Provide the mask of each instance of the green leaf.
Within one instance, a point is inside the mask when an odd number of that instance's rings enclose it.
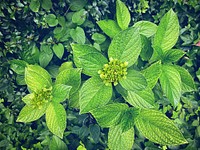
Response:
[[[161,20],[156,33],[154,39],[153,43],[153,47],[157,46],[158,47],[159,47],[164,51],[171,49],[176,43],[178,39],[179,33],[179,24],[177,16],[171,8],[164,16]]]
[[[196,75],[199,80],[200,80],[200,67],[197,72],[196,70]]]
[[[82,67],[82,62],[81,64],[80,58],[89,54],[90,53],[100,53],[96,55],[102,55],[98,50],[93,47],[88,45],[76,44],[71,44],[71,45],[73,52],[74,61],[76,66],[80,68]]]
[[[48,71],[52,78],[56,78],[56,76],[57,76],[59,72],[58,73],[59,67],[60,66],[54,65],[50,65],[46,67],[47,72]]]
[[[112,86],[106,86],[102,81],[100,78],[95,78],[91,77],[93,78],[88,79],[83,85],[80,91],[79,97],[80,111],[81,114],[86,113],[96,108],[104,105],[108,103],[111,98],[112,94]]]
[[[44,68],[47,66],[52,59],[53,57],[53,53],[49,45],[42,44],[40,48],[40,52],[41,51],[39,56],[39,60],[40,66],[42,66]]]
[[[85,39],[86,39],[84,30],[80,27],[75,28],[77,29],[72,29],[70,30],[70,34],[73,40],[78,43],[80,44],[84,44],[85,43]]]
[[[91,53],[86,54],[88,55],[84,55],[80,57],[79,58],[79,59],[81,63],[81,68],[83,68],[83,73],[89,76],[99,76],[98,71],[102,69],[104,64],[108,63],[108,61],[101,53],[97,52],[93,53],[95,52]]]
[[[58,44],[54,44],[53,46],[53,50],[56,55],[59,59],[61,59],[64,53],[64,48],[63,44],[59,43]]]
[[[128,131],[123,132],[120,125],[116,126],[114,126],[109,129],[108,138],[108,145],[109,149],[116,150],[130,150],[132,147],[134,143],[134,128],[129,129]]]
[[[46,21],[50,27],[53,27],[57,25],[58,23],[58,21],[55,15],[53,14],[48,14],[45,18]]]
[[[95,118],[100,126],[104,128],[113,126],[113,125],[117,125],[119,122],[121,118],[121,116],[123,112],[124,111],[129,107],[125,104],[119,103],[112,103],[114,104],[109,104],[98,108],[91,111],[92,114]]]
[[[140,55],[142,60],[145,61],[149,61],[149,60],[151,57],[153,53],[153,48],[151,46],[151,40],[150,40],[145,36],[141,35],[142,49]]]
[[[157,62],[156,62],[147,68],[143,70],[142,69],[142,74],[143,74],[147,82],[147,87],[151,89],[153,89],[153,88],[156,84],[162,72],[161,67],[161,62],[159,61]]]
[[[121,117],[120,124],[122,131],[123,132],[125,132],[134,127],[134,121],[136,117],[138,114],[138,109],[132,108],[134,107],[130,107],[124,111]]]
[[[25,78],[24,80],[24,75],[17,75],[16,77],[16,81],[18,85],[26,85]]]
[[[74,13],[72,17],[72,22],[78,25],[80,25],[84,23],[86,18],[86,13],[85,9],[81,9],[80,11]]]
[[[103,35],[99,33],[94,33],[92,36],[92,38],[95,42],[99,44],[103,43],[106,39],[107,38]]]
[[[157,61],[162,60],[164,56],[163,50],[159,47],[158,46],[154,46],[153,49],[153,54],[150,60],[150,63]]]
[[[54,83],[59,84],[63,84],[69,86],[71,86],[72,87],[70,91],[70,95],[71,95],[76,92],[79,88],[81,83],[81,69],[77,68],[68,68],[70,69],[66,69],[60,72],[56,78],[56,82]]]
[[[170,49],[172,50],[165,51],[164,54],[164,58],[161,60],[165,63],[169,63],[178,61],[185,53],[183,50],[175,49]]]
[[[32,11],[34,12],[38,12],[40,7],[40,1],[38,0],[31,0],[30,6],[29,6]]]
[[[53,96],[52,101],[55,102],[59,103],[64,101],[65,100],[69,98],[69,94],[72,87],[67,85],[61,84],[57,84],[53,86],[52,95]]]
[[[25,80],[28,87],[31,91],[37,93],[37,91],[39,91],[44,88],[47,88],[51,87],[52,83],[51,77],[47,71],[41,67],[36,65],[28,65],[26,69],[25,70]]]
[[[195,90],[195,84],[193,78],[190,74],[185,68],[178,66],[174,65],[173,67],[179,72],[181,78],[182,90],[184,92],[190,92]]]
[[[10,63],[11,64],[10,67],[14,72],[20,75],[24,75],[25,69],[25,68],[28,64],[28,63],[22,60],[14,59],[15,60],[11,60]]]
[[[144,77],[140,72],[130,69],[128,69],[126,79],[123,79],[119,81],[119,82],[123,88],[124,88],[129,91],[139,91],[145,89],[147,85],[146,79]]]
[[[68,101],[69,107],[79,109],[80,108],[79,103],[79,90],[77,91],[73,94],[70,95],[70,99]]]
[[[73,11],[78,11],[82,9],[87,3],[87,0],[70,0],[70,7],[69,8]]]
[[[41,109],[37,108],[38,107],[34,108],[33,106],[25,105],[20,112],[18,118],[17,117],[17,122],[25,122],[25,123],[34,121],[38,119],[45,114],[46,108],[47,108],[46,105],[43,105]]]
[[[147,109],[141,109],[138,116],[135,119],[135,124],[138,130],[147,138],[151,141],[162,145],[175,145],[186,144],[187,142],[184,138],[182,134],[172,121],[159,111]]]
[[[47,126],[51,132],[61,138],[63,138],[63,134],[66,127],[66,120],[67,122],[66,112],[63,106],[60,104],[52,102],[53,103],[50,103],[46,111],[46,120]]]
[[[67,61],[67,62],[62,63],[60,67],[59,68],[59,73],[67,69],[72,69],[73,67],[73,63],[71,61]]]
[[[126,30],[124,29],[128,28],[129,22],[130,24],[130,19],[131,19],[129,11],[125,4],[119,0],[117,0],[116,3],[116,12],[117,22],[119,26],[122,30]]]
[[[152,91],[148,90],[144,90],[142,91],[138,91],[136,92],[132,91],[128,91],[128,95],[125,99],[128,103],[137,108],[153,108],[154,106],[154,96]]]
[[[166,95],[166,96],[169,100],[173,106],[177,106],[180,100],[181,92],[181,78],[179,72],[171,65],[162,65],[162,73],[160,77],[160,83],[163,91]]]
[[[90,124],[89,129],[90,131],[90,135],[94,141],[94,143],[98,144],[97,143],[99,142],[100,136],[101,130],[100,132],[100,127],[96,124]]]
[[[98,26],[102,29],[105,34],[106,34],[111,38],[112,38],[120,32],[121,30],[117,23],[113,20],[102,20],[97,22]]]
[[[108,50],[108,54],[109,58],[117,59],[123,62],[128,62],[128,67],[132,66],[137,60],[138,57],[142,48],[141,38],[140,37],[139,33],[136,28],[131,27],[133,28],[128,28],[128,29],[121,32],[114,37],[110,45]]]
[[[157,25],[151,22],[147,21],[140,21],[136,22],[133,26],[133,27],[138,28],[140,34],[141,34],[149,38],[150,37],[156,33],[157,29]]]
[[[51,143],[50,141],[49,149],[52,150],[68,150],[68,147],[67,146],[61,139],[54,135],[52,138]]]
[[[22,98],[22,101],[28,105],[31,105],[31,103],[34,99],[35,97],[35,93],[32,93],[28,94]]]
[[[42,4],[41,4],[43,9],[47,10],[47,11],[51,9],[52,7],[52,1],[50,0],[42,0]]]
[[[64,31],[66,31],[65,24],[66,26],[66,21],[64,16],[58,16],[57,19],[58,19],[58,23],[62,26]]]

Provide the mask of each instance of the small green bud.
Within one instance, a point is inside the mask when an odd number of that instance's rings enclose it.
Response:
[[[113,59],[112,57],[108,59],[111,60],[107,63],[109,64],[104,64],[104,65],[102,69],[103,70],[99,70],[98,73],[106,86],[111,84],[112,83],[113,83],[115,87],[118,84],[119,80],[124,79],[126,78],[128,62],[122,62],[117,59]]]

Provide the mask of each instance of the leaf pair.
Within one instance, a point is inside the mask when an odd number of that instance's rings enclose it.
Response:
[[[119,103],[115,103],[113,104],[109,104],[91,111],[92,115],[96,118],[97,122],[103,127],[110,127],[108,135],[108,145],[110,149],[115,149],[119,150],[123,147],[125,149],[131,149],[132,146],[134,141],[134,124],[140,132],[147,138],[152,141],[163,145],[175,145],[187,143],[182,134],[170,119],[168,118],[163,114],[161,112],[149,109],[140,109],[130,108],[125,104]]]

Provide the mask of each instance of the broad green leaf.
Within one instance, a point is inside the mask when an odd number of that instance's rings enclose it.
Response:
[[[54,34],[54,36],[58,41],[63,42],[70,40],[68,39],[71,38],[69,31],[69,29],[65,27],[65,24],[64,27],[56,27],[53,32]]]
[[[55,84],[53,87],[52,94],[52,98],[53,96],[52,101],[55,102],[59,103],[64,101],[65,100],[69,98],[69,94],[72,87],[67,85],[61,84]]]
[[[162,65],[162,73],[160,77],[160,82],[162,89],[166,96],[169,100],[173,106],[177,106],[180,100],[181,92],[181,78],[179,72],[171,65]]]
[[[52,59],[53,57],[53,53],[49,45],[43,44],[42,44],[40,48],[40,52],[41,51],[39,56],[39,60],[40,66],[42,66],[44,68],[47,66]]]
[[[116,3],[116,12],[117,22],[121,29],[124,30],[127,28],[128,28],[128,26],[130,22],[131,17],[128,9],[124,3],[119,0],[117,0]]]
[[[132,91],[128,91],[128,95],[125,99],[128,103],[137,108],[153,108],[154,106],[154,96],[152,91],[148,90],[145,90],[141,91],[135,91],[137,92]]]
[[[82,64],[80,61],[80,57],[81,57],[90,53],[100,53],[98,50],[93,47],[88,45],[76,44],[71,44],[71,45],[73,52],[74,61],[76,66],[80,68],[81,68]]]
[[[139,21],[135,23],[133,27],[138,28],[140,34],[141,34],[147,37],[150,37],[156,33],[157,29],[157,25],[151,22],[147,21]]]
[[[25,78],[24,80],[24,75],[19,75],[19,73],[16,77],[16,83],[19,85],[26,85]]]
[[[80,91],[79,97],[80,111],[81,114],[86,113],[87,113],[92,110],[96,108],[104,105],[108,103],[111,98],[112,94],[112,86],[106,86],[102,81],[100,78],[95,78],[91,77],[93,78],[88,79],[83,85]]]
[[[31,0],[30,6],[29,6],[32,11],[34,12],[38,12],[40,7],[40,1],[38,0]]]
[[[58,19],[58,23],[63,27],[61,28],[65,28],[62,30],[66,31],[65,24],[66,26],[66,21],[64,16],[58,16],[57,19]]]
[[[114,37],[110,45],[108,50],[108,54],[109,58],[117,59],[123,62],[128,62],[128,67],[132,66],[137,60],[138,57],[142,48],[141,38],[140,37],[139,33],[136,28],[131,27],[126,30],[122,31]]]
[[[31,93],[29,94],[28,94],[22,98],[22,101],[28,105],[29,105],[33,104],[31,103],[34,99],[35,97],[35,93]]]
[[[95,42],[99,44],[103,43],[106,39],[107,38],[103,35],[99,33],[94,33],[92,36],[92,38]]]
[[[125,89],[120,85],[122,84],[117,84],[115,87],[116,91],[120,94],[122,95],[120,96],[127,97],[127,93],[128,94],[126,89]]]
[[[104,64],[108,63],[108,61],[101,53],[97,52],[93,53],[95,52],[91,53],[86,54],[88,55],[84,55],[80,57],[79,58],[81,65],[82,70],[83,68],[83,73],[89,76],[99,76],[98,71],[102,69],[104,65]]]
[[[73,11],[78,11],[82,9],[87,3],[87,0],[70,0],[70,7],[69,8]]]
[[[61,139],[54,135],[52,138],[51,143],[50,141],[49,149],[52,150],[68,150],[68,147],[67,146]]]
[[[162,72],[161,67],[161,62],[159,61],[157,62],[156,62],[147,68],[143,70],[142,69],[142,74],[143,74],[147,82],[147,87],[151,89],[155,86]]]
[[[129,91],[139,91],[145,89],[147,85],[146,79],[144,77],[140,72],[130,69],[128,69],[126,77],[126,79],[123,79],[119,81],[119,82],[123,88],[124,88]]]
[[[12,60],[10,62],[10,65],[11,63],[10,67],[14,72],[20,75],[24,75],[25,69],[25,68],[28,64],[28,63],[22,60],[16,59]]]
[[[80,27],[75,28],[77,29],[72,29],[70,30],[70,34],[73,40],[78,43],[80,44],[84,44],[85,43],[85,39],[86,39],[84,30]]]
[[[47,11],[51,9],[52,7],[52,1],[50,0],[42,0],[42,4],[41,4],[43,9],[47,10]]]
[[[48,107],[46,111],[46,120],[47,126],[51,132],[61,138],[63,138],[63,134],[66,127],[67,118],[65,109],[64,108],[62,105],[57,103],[51,102]]]
[[[140,55],[142,60],[145,61],[149,61],[149,60],[151,57],[153,53],[153,48],[151,46],[151,40],[150,40],[145,36],[141,35],[142,49]]]
[[[72,22],[78,24],[76,25],[80,25],[84,23],[86,18],[86,11],[83,9],[82,9],[79,11],[74,13],[72,17]]]
[[[183,50],[175,49],[170,49],[172,50],[165,51],[164,54],[164,58],[161,60],[165,63],[169,63],[178,61],[185,53]]]
[[[53,14],[48,14],[45,18],[46,21],[50,27],[53,27],[57,25],[58,23],[58,21],[55,15]]]
[[[57,76],[59,72],[58,73],[59,67],[60,66],[54,65],[50,65],[46,67],[46,69],[49,73],[51,76],[51,77],[55,79]]]
[[[72,69],[73,67],[73,63],[71,61],[67,61],[67,62],[62,63],[60,67],[59,68],[59,73],[67,69]]]
[[[105,34],[106,34],[111,38],[112,38],[120,32],[121,30],[117,23],[113,20],[102,20],[97,22],[98,26],[102,29]]]
[[[50,51],[50,53],[45,53],[47,52],[42,51],[39,56],[39,60],[40,66],[44,67],[44,68],[49,64],[53,57],[53,54],[50,48],[51,53]]]
[[[119,103],[112,103],[114,104],[109,104],[98,108],[91,111],[92,115],[94,116],[98,123],[101,127],[110,127],[118,124],[121,118],[121,116],[123,112],[124,111],[129,107],[125,104]]]
[[[147,109],[141,109],[138,116],[135,119],[135,124],[138,130],[147,138],[151,141],[162,145],[175,145],[186,144],[187,142],[180,131],[179,130],[172,121],[159,111]]]
[[[179,72],[181,79],[182,88],[182,92],[190,92],[195,90],[195,84],[193,78],[185,68],[178,66],[174,65],[173,67]]]
[[[25,105],[20,112],[18,118],[17,117],[17,122],[25,122],[25,123],[34,121],[38,119],[45,114],[45,113],[47,106],[48,105],[43,105],[41,109],[40,107],[40,109],[36,107],[35,109],[33,106]]]
[[[51,77],[47,71],[41,67],[36,65],[28,65],[26,69],[25,67],[25,80],[28,87],[32,92],[36,92],[36,94],[38,90],[39,91],[44,88],[47,88],[51,87],[52,83]]]
[[[76,108],[76,109],[80,109],[79,102],[79,90],[77,91],[73,94],[70,95],[70,99],[68,101],[69,107]]]
[[[69,86],[71,86],[72,87],[70,91],[70,95],[71,95],[77,91],[78,90],[81,83],[81,69],[77,68],[68,68],[70,69],[66,69],[60,72],[56,78],[56,82],[54,83],[59,84],[63,84]]]
[[[63,44],[59,43],[58,44],[54,44],[53,46],[53,50],[56,55],[59,59],[61,59],[64,53],[64,48]]]
[[[123,133],[124,132],[125,132],[134,127],[134,121],[136,117],[138,114],[138,109],[136,109],[133,107],[129,107],[129,108],[125,110],[121,116],[120,125]]]
[[[170,9],[164,16],[161,20],[156,33],[154,39],[153,43],[154,47],[157,46],[161,48],[164,51],[171,49],[176,43],[178,39],[179,33],[179,24],[177,15],[176,15],[172,9]]]
[[[153,49],[153,54],[150,60],[150,63],[157,61],[162,60],[164,56],[164,53],[162,49],[158,46],[154,46]]]
[[[132,147],[134,143],[134,128],[132,128],[127,131],[123,132],[120,125],[116,126],[114,126],[109,129],[108,138],[108,145],[109,149],[114,150],[128,150],[132,149]]]

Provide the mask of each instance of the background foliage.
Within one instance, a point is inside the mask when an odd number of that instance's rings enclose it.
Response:
[[[16,0],[2,0],[0,3],[0,67],[0,149],[37,149],[55,149],[57,145],[61,149],[66,149],[66,144],[69,150],[84,147],[91,149],[105,149],[108,139],[107,135],[108,131],[99,127],[93,117],[88,114],[79,115],[78,110],[71,108],[68,104],[63,104],[68,112],[68,124],[63,141],[52,135],[48,130],[43,118],[32,123],[16,123],[17,117],[24,104],[21,100],[24,95],[28,92],[23,79],[23,69],[19,67],[24,65],[22,62],[12,62],[13,58],[23,60],[30,64],[38,63],[43,67],[48,70],[52,77],[56,77],[58,70],[58,66],[64,62],[72,60],[70,44],[72,42],[93,44],[97,49],[100,47],[104,50],[107,48],[109,40],[101,31],[96,23],[96,21],[108,18],[112,18],[115,13],[115,1],[101,0],[65,0],[49,0],[45,1],[29,0],[24,1]],[[161,93],[157,92],[155,96],[160,102],[159,109],[165,113],[170,118],[174,119],[177,125],[183,132],[185,137],[189,142],[189,144],[175,147],[168,147],[171,149],[183,149],[194,150],[200,147],[200,126],[199,122],[200,108],[200,68],[200,49],[196,44],[200,39],[200,20],[198,19],[200,14],[200,3],[196,0],[181,1],[181,0],[156,1],[150,0],[123,0],[131,13],[131,24],[140,20],[148,20],[158,24],[161,17],[171,8],[178,14],[181,30],[179,39],[176,47],[184,50],[187,54],[177,63],[190,71],[195,81],[197,90],[181,97],[181,104],[174,110],[163,98]],[[162,147],[147,140],[136,131],[134,149],[158,149]],[[138,63],[138,67],[143,67],[146,61],[141,59]],[[159,91],[160,87],[156,86],[154,90]],[[64,51],[57,51],[58,47]],[[71,106],[77,105],[72,103]]]

